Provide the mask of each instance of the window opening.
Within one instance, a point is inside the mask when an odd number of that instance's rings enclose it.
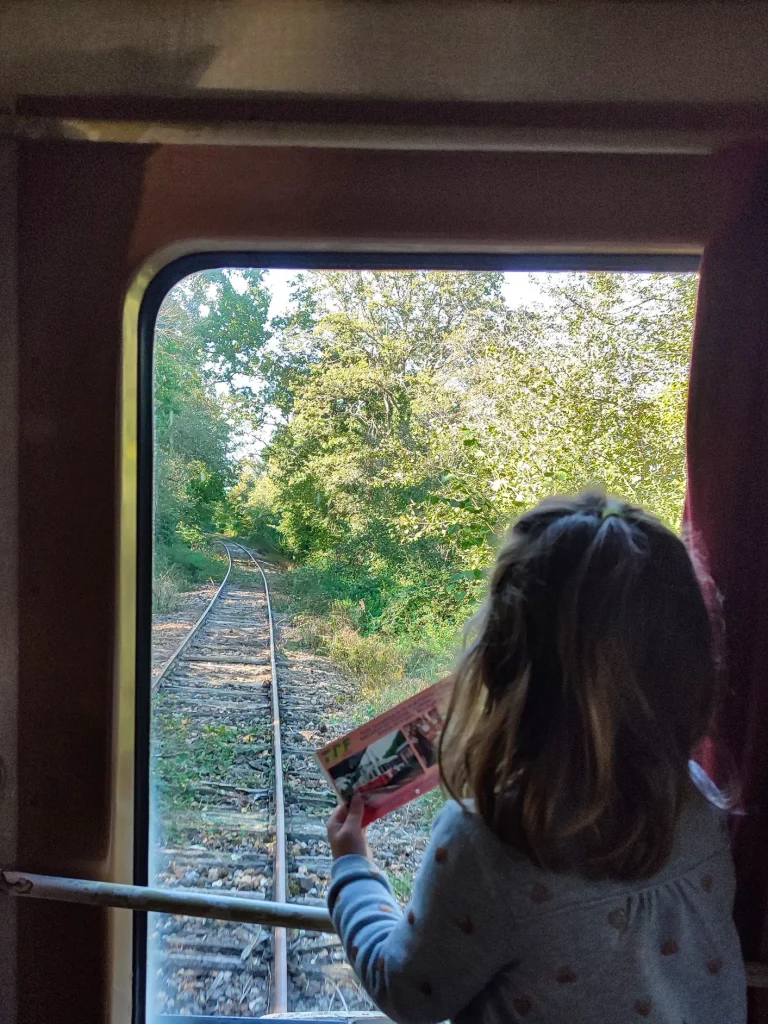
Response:
[[[305,256],[262,259],[250,255],[221,268],[205,255],[171,267],[149,287],[142,314],[137,773],[137,883],[321,906],[331,866],[323,822],[335,804],[311,755],[315,748],[429,684],[449,667],[464,623],[477,605],[496,539],[512,518],[547,494],[597,484],[645,506],[677,528],[685,489],[685,400],[696,288],[695,259],[526,258],[534,273],[513,270],[510,258],[387,257],[384,270],[370,257],[347,257],[331,268]],[[257,1017],[271,1011],[351,1014],[373,1009],[333,935],[152,914],[137,925],[137,1006],[150,1022],[185,1016]],[[371,846],[404,903],[442,796],[433,792],[370,827]],[[284,796],[285,836],[279,831]]]

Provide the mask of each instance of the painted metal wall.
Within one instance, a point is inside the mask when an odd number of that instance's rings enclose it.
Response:
[[[4,707],[18,706],[18,830],[15,867],[34,872],[130,881],[130,657],[117,669],[119,442],[119,403],[125,297],[134,274],[151,259],[156,267],[175,253],[230,244],[275,247],[547,251],[698,251],[711,221],[706,163],[701,157],[407,153],[26,142],[18,146],[17,199],[3,210],[4,220],[18,231],[18,260],[0,259],[0,297],[5,311],[13,306],[14,279],[18,276],[18,345],[9,331],[3,387],[12,385],[12,358],[19,363],[18,419],[8,405],[0,418],[5,473],[14,480],[13,453],[18,454],[18,499],[4,491],[4,524],[18,520],[18,547],[8,544],[1,621],[11,640],[18,616],[18,680],[6,655],[0,698]],[[60,904],[26,901],[16,908],[17,936],[3,934],[0,961],[5,970],[15,957],[20,1022],[95,1024],[108,1018],[127,1020],[129,997],[128,918]],[[6,144],[2,186],[13,180],[15,143]],[[125,570],[122,598],[130,603],[131,572]],[[11,578],[18,557],[18,590]],[[128,323],[138,309],[133,294]]]
[[[284,92],[315,96],[482,100],[501,102],[742,102],[768,100],[768,9],[761,3],[562,0],[164,0],[85,0],[64,4],[56,0],[27,0],[3,5],[0,15],[0,96],[47,95],[138,95],[173,96],[237,91],[242,94]]]

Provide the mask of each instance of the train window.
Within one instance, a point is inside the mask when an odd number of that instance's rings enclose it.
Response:
[[[267,256],[231,256],[225,268],[205,256],[180,262],[149,287],[143,313],[137,751],[137,881],[167,888],[323,907],[331,863],[323,825],[334,804],[312,754],[315,748],[435,680],[450,665],[464,622],[477,604],[496,539],[512,517],[548,493],[599,484],[649,508],[674,527],[680,522],[685,486],[685,399],[696,287],[696,261],[686,258],[343,257]],[[299,1012],[347,1015],[374,1009],[332,935],[181,916],[151,915],[135,946],[148,1021],[182,1016],[245,1017]],[[434,791],[370,827],[372,849],[405,903],[441,796]]]

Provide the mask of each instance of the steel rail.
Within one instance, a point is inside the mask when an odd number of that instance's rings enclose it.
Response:
[[[328,912],[320,908],[288,903],[287,894],[285,808],[282,766],[282,748],[274,621],[268,582],[262,566],[250,550],[241,544],[219,542],[227,552],[228,566],[225,577],[200,617],[166,663],[152,687],[153,692],[168,673],[205,621],[230,578],[233,567],[232,548],[238,548],[256,567],[263,581],[266,601],[270,651],[273,743],[275,782],[275,841],[273,857],[273,899],[265,902],[234,896],[205,894],[107,882],[59,877],[0,869],[0,894],[138,911],[162,913],[257,924],[273,928],[273,964],[271,984],[270,1014],[283,1014],[288,1012],[287,928],[329,933],[335,931]]]
[[[77,879],[0,869],[0,895],[50,900],[104,908],[115,908],[257,924],[274,928],[273,1004],[270,1015],[287,1013],[287,927],[332,934],[335,930],[329,914],[320,908],[287,903],[285,823],[279,705],[274,627],[268,582],[261,566],[251,551],[236,542],[231,542],[256,565],[264,584],[269,626],[272,686],[273,736],[275,767],[275,804],[276,808],[274,888],[276,899],[263,902],[236,896],[215,895],[90,880]],[[225,577],[203,613],[166,664],[152,688],[156,688],[207,617],[229,578],[233,567],[231,549],[219,541],[226,550],[229,564]],[[748,960],[745,964],[748,988],[768,988],[768,965]]]
[[[282,754],[274,626],[268,582],[262,567],[250,550],[243,545],[233,541],[226,543],[218,541],[228,554],[228,568],[224,579],[201,616],[166,663],[157,679],[153,682],[152,691],[156,690],[162,680],[167,677],[179,657],[204,623],[230,577],[233,567],[232,548],[238,548],[257,568],[263,581],[266,600],[270,650],[275,806],[275,840],[273,858],[273,906],[288,906],[287,895],[285,811],[282,769]],[[285,1013],[288,1009],[287,928],[273,920],[273,961],[271,981],[270,1008],[272,1013]],[[210,897],[206,897],[207,906],[214,907]],[[288,927],[301,927],[289,923]],[[214,913],[202,916],[215,917]],[[232,897],[221,897],[226,901]],[[157,892],[163,890],[143,890]]]
[[[0,894],[65,902],[104,908],[119,908],[135,911],[152,912],[257,924],[270,927],[297,928],[326,933],[335,932],[330,917],[323,908],[259,900],[243,897],[156,888],[99,881],[67,878],[7,870],[0,872]]]
[[[264,585],[269,631],[271,679],[275,807],[275,832],[273,880],[273,899],[280,904],[287,905],[286,841],[281,732],[275,637],[270,593],[267,578],[260,564],[249,549],[240,544],[233,543],[251,559],[261,575]],[[276,927],[273,934],[273,999],[271,1009],[272,1014],[286,1013],[288,1008],[287,933],[285,927]]]
[[[228,559],[228,567],[224,578],[207,606],[197,621],[181,642],[165,664],[161,672],[153,682],[151,687],[152,693],[156,690],[163,679],[167,677],[179,657],[200,629],[222,592],[224,587],[228,581],[232,570],[232,558],[230,549],[223,541],[216,541],[225,549]]]

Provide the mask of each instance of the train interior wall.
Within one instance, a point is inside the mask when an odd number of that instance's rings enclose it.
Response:
[[[211,247],[394,249],[464,251],[697,252],[713,220],[706,158],[701,156],[411,152],[152,146],[74,142],[3,142],[0,152],[6,188],[0,211],[7,242],[0,260],[0,293],[11,314],[4,323],[0,426],[4,477],[12,483],[2,496],[4,580],[0,608],[6,636],[18,631],[18,665],[9,650],[2,651],[4,728],[11,754],[4,772],[4,854],[26,871],[129,881],[129,849],[115,849],[117,728],[116,615],[118,587],[119,405],[124,300],[131,280],[148,260],[159,266],[174,253]],[[65,1021],[98,1024],[117,1006],[115,1019],[128,1020],[130,964],[102,912],[50,902],[24,901],[4,925],[7,953],[0,960],[9,985],[5,1019],[28,1023]]]

